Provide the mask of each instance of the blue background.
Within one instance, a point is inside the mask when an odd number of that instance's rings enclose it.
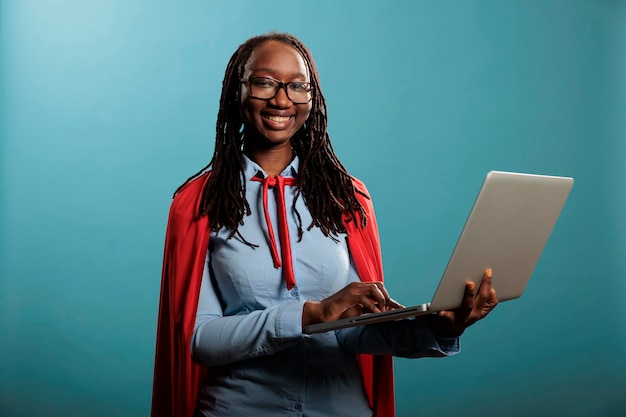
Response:
[[[291,31],[313,50],[329,109],[329,127],[336,151],[349,170],[367,183],[377,208],[389,291],[402,303],[424,302],[431,297],[485,173],[491,169],[574,176],[575,187],[522,299],[503,304],[463,336],[461,354],[449,359],[396,360],[398,416],[626,416],[626,260],[626,2],[614,0],[530,1],[242,1],[4,0],[0,5],[0,416],[148,416],[149,408],[163,238],[171,192],[211,158],[220,87],[228,57],[245,38],[271,30]]]

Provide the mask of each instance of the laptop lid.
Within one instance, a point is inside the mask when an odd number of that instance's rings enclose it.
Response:
[[[430,305],[432,311],[458,308],[463,297],[465,282],[474,280],[479,286],[486,268],[493,268],[492,286],[496,291],[499,301],[505,301],[520,297],[528,284],[533,271],[558,219],[573,184],[573,178],[494,171],[487,174]]]
[[[307,326],[304,332],[315,333],[342,328],[400,319],[438,311],[457,308],[462,302],[466,282],[473,281],[479,286],[486,268],[493,268],[492,286],[501,302],[521,297],[565,203],[573,184],[573,178],[497,171],[492,171],[487,174],[431,302],[382,313],[372,313],[325,323],[320,323]]]

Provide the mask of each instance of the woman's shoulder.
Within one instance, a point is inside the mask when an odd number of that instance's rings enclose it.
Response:
[[[187,213],[193,216],[196,212],[207,180],[210,175],[210,171],[208,171],[182,185],[175,195],[171,204],[171,213]]]
[[[207,171],[183,184],[176,193],[174,197],[174,201],[178,198],[183,198],[187,195],[196,193],[204,188],[205,183],[211,172],[212,171]]]
[[[364,182],[357,178],[353,176],[351,176],[351,178],[354,188],[357,193],[362,195],[370,199],[370,195]]]

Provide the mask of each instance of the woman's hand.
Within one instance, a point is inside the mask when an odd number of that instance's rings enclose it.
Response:
[[[466,285],[464,298],[461,306],[455,310],[445,311],[441,311],[431,317],[431,328],[436,335],[444,337],[457,337],[461,335],[466,328],[485,317],[495,308],[498,303],[495,290],[491,287],[492,279],[492,270],[488,269],[485,273],[477,294],[475,294],[475,282],[468,282]]]
[[[308,301],[304,304],[303,319],[303,327],[310,324],[333,321],[341,318],[357,316],[365,312],[375,312],[386,311],[403,306],[392,299],[389,295],[382,282],[353,282],[338,292],[323,300],[319,301]]]

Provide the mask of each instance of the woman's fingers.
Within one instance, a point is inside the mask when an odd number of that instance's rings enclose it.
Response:
[[[475,300],[476,296],[475,291],[475,283],[472,281],[466,283],[463,301],[460,307],[460,309],[468,312],[472,310]]]
[[[360,314],[364,312],[378,312],[400,307],[398,303],[391,299],[382,282],[355,282],[350,284],[335,294],[321,301],[323,305],[323,321],[331,321],[341,317],[349,317]]]
[[[371,293],[370,294],[371,298],[375,301],[377,309],[371,311],[387,311],[392,309],[405,307],[397,302],[391,298],[387,290],[382,282],[375,282],[366,284],[370,286]]]
[[[388,301],[389,297],[386,290],[381,282],[375,282],[369,284],[370,291],[370,295],[376,303],[375,310],[371,311],[386,311],[387,309]]]
[[[363,305],[359,304],[357,304],[349,308],[342,313],[339,318],[345,318],[358,316],[362,314],[363,310]]]
[[[485,301],[489,298],[491,290],[492,276],[492,269],[487,269],[483,276],[483,277],[478,293],[477,298],[480,298],[481,301]]]
[[[492,270],[488,269],[485,273],[477,297],[475,304],[475,309],[478,313],[477,319],[482,319],[497,305],[498,301],[495,290],[492,286]]]

